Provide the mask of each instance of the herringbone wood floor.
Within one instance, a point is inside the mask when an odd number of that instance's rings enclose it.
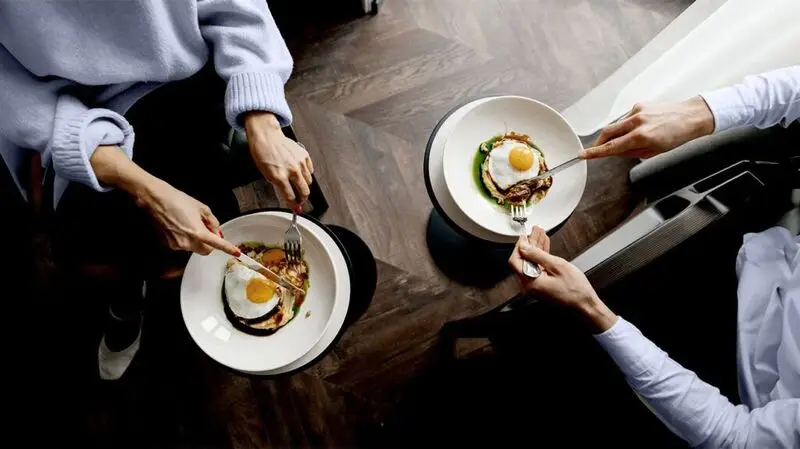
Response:
[[[181,323],[174,283],[151,295],[163,299],[147,317],[143,349],[129,374],[118,383],[100,385],[85,375],[67,375],[81,366],[93,366],[93,356],[78,360],[65,356],[57,375],[36,383],[70,382],[57,387],[60,395],[33,395],[27,406],[47,416],[52,430],[29,435],[28,447],[45,438],[53,446],[112,447],[216,447],[245,448],[286,447],[422,446],[426,441],[422,431],[436,426],[428,421],[417,428],[405,424],[456,410],[464,415],[498,412],[471,408],[470,391],[453,390],[447,400],[430,409],[423,378],[438,377],[447,386],[449,375],[473,380],[482,388],[480,374],[436,366],[437,334],[442,323],[484,311],[515,293],[513,279],[485,291],[457,285],[442,274],[432,262],[425,244],[425,226],[431,207],[422,179],[422,159],[427,138],[440,117],[458,103],[487,94],[517,94],[536,98],[563,110],[613,71],[689,5],[686,0],[387,0],[376,17],[350,17],[358,6],[340,12],[337,2],[274,1],[269,2],[297,63],[286,91],[295,115],[295,132],[313,154],[318,179],[332,206],[323,220],[353,229],[365,239],[378,259],[379,285],[371,308],[325,359],[304,373],[273,379],[245,378],[214,363],[194,346]],[[637,203],[627,188],[628,161],[606,160],[589,163],[589,184],[581,204],[566,224],[553,235],[553,251],[569,259],[629,215]],[[265,206],[273,194],[262,182],[236,191],[244,210]],[[465,442],[488,429],[457,425],[458,441]],[[482,347],[484,342],[475,342],[464,351]],[[502,393],[514,400],[514,390]],[[524,382],[525,375],[509,374]]]
[[[561,111],[575,101],[610,74],[691,3],[684,0],[387,0],[378,16],[359,18],[339,24],[334,5],[300,15],[294,2],[270,2],[295,58],[295,70],[286,91],[295,115],[295,131],[312,153],[319,180],[332,206],[325,220],[353,229],[365,239],[378,258],[423,277],[449,283],[431,261],[425,242],[425,229],[431,207],[422,178],[422,160],[427,140],[438,120],[453,107],[471,99],[492,94],[517,94],[539,99]],[[627,188],[627,172],[632,162],[621,160],[590,161],[588,184],[580,205],[567,223],[552,236],[554,252],[571,259],[629,215],[636,203]],[[494,303],[504,301],[515,287],[510,281],[489,292]],[[239,193],[245,209],[258,207],[257,187]]]

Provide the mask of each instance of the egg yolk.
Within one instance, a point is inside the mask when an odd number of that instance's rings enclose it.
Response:
[[[246,298],[253,303],[264,303],[270,300],[274,296],[276,288],[272,282],[266,279],[255,277],[248,280],[246,287]]]
[[[262,264],[269,265],[276,262],[279,262],[285,258],[284,251],[280,249],[276,248],[268,250],[263,254],[261,258],[262,260]]]
[[[517,170],[522,171],[530,169],[532,166],[534,161],[533,152],[528,148],[519,146],[511,149],[509,156],[509,162],[511,166]]]

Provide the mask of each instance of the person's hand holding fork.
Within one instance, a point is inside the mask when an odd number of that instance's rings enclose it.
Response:
[[[617,320],[617,316],[602,302],[582,271],[564,259],[550,254],[550,239],[542,228],[535,227],[530,235],[520,237],[509,260],[509,264],[520,280],[521,287],[524,292],[536,295],[559,304],[576,310],[586,317],[592,328],[593,332],[600,333],[611,327]],[[542,274],[534,280],[523,273],[523,264],[525,260],[540,266]]]

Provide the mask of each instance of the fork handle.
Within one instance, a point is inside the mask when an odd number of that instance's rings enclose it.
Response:
[[[541,270],[537,265],[530,262],[526,260],[523,260],[522,270],[525,275],[530,278],[534,279],[538,278],[541,274]]]

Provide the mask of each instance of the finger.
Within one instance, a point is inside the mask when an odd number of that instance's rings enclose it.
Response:
[[[205,256],[209,255],[214,249],[213,247],[203,243],[195,242],[190,248],[186,248],[186,250]]]
[[[280,179],[275,182],[276,188],[280,191],[281,195],[290,203],[295,203],[296,198],[294,191],[290,182],[286,179]]]
[[[200,242],[213,248],[222,251],[235,257],[238,257],[241,253],[237,246],[219,236],[220,235],[210,232],[200,232],[197,238]]]
[[[551,255],[542,249],[529,244],[521,244],[519,248],[519,252],[522,258],[531,262],[537,263],[546,269],[551,269],[557,264],[558,258]]]
[[[296,198],[296,203],[300,204],[307,199],[310,194],[310,190],[309,186],[306,182],[302,174],[298,172],[291,175],[291,181],[296,193],[299,198]]]
[[[622,136],[607,142],[599,146],[589,148],[582,151],[579,156],[583,159],[593,159],[615,155],[621,155],[627,151],[636,148],[636,141],[635,137],[631,132]]]
[[[307,185],[310,186],[313,182],[311,171],[309,168],[309,163],[310,159],[307,158],[304,162],[305,163],[301,163],[301,169],[303,177]]]
[[[626,158],[627,157],[645,159],[658,155],[660,151],[649,149],[642,148],[638,149],[631,150],[625,153]]]
[[[207,214],[204,214],[202,218],[204,223],[209,230],[210,231],[216,234],[220,233],[219,228],[220,224],[218,220],[209,210]]]
[[[542,234],[542,238],[543,240],[541,245],[540,246],[545,252],[550,253],[550,239],[548,235],[543,231]]]
[[[522,258],[519,249],[525,238],[526,237],[520,237],[517,241],[509,259],[508,263],[511,268],[518,273],[522,273]]]
[[[530,236],[529,235],[528,241],[532,244],[540,248],[549,253],[549,238],[544,230],[538,226],[534,226]]]
[[[314,172],[314,169],[313,162],[311,158],[312,157],[307,157],[306,160],[306,164],[311,174],[315,173]]]
[[[601,145],[613,139],[628,133],[638,126],[641,122],[640,117],[636,116],[630,116],[620,121],[607,126],[601,133],[594,145],[595,146]]]

